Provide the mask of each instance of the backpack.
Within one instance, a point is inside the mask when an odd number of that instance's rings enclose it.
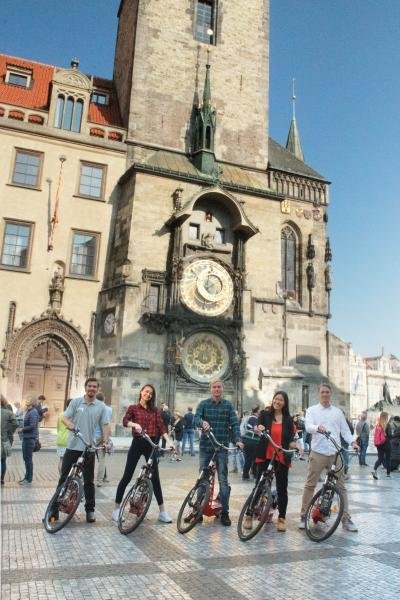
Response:
[[[375,429],[374,436],[374,445],[376,446],[380,446],[385,444],[387,439],[385,433],[383,429],[380,425],[377,425]]]
[[[193,429],[194,427],[194,416],[193,412],[190,412],[190,411],[186,413],[183,418],[184,422],[184,428],[187,429]]]

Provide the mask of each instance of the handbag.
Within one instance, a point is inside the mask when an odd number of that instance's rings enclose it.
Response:
[[[34,444],[33,452],[36,452],[40,450],[41,448],[41,444],[39,439],[38,437],[35,441],[35,446]]]

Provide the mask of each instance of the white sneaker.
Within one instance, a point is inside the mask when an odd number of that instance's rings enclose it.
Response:
[[[112,516],[112,521],[116,524],[118,524],[119,518],[120,509],[118,508],[114,510],[113,509]]]
[[[165,511],[161,511],[159,514],[158,520],[161,522],[166,523],[172,523],[172,520],[168,513]]]
[[[345,531],[355,532],[359,531],[357,527],[351,519],[350,517],[349,517],[342,520],[342,526]]]
[[[298,528],[301,529],[305,529],[305,518],[303,517],[301,517],[299,522],[298,524]]]

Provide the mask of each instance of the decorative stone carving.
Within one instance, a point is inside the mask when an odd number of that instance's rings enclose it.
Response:
[[[210,249],[214,247],[214,244],[215,234],[214,234],[210,232],[202,234],[201,239],[201,245],[205,247]]]
[[[332,282],[331,269],[329,264],[328,263],[325,269],[325,288],[327,292],[331,291],[332,287]]]
[[[64,273],[61,267],[57,267],[55,271],[51,282],[49,288],[49,297],[50,311],[54,312],[58,314],[61,310],[63,294],[64,290]]]
[[[26,361],[36,347],[43,343],[48,338],[61,344],[69,355],[73,370],[73,376],[77,382],[83,379],[87,373],[89,355],[86,341],[77,328],[69,324],[57,315],[53,314],[35,319],[16,330],[6,342],[4,353],[4,358],[0,364],[4,376],[6,372],[10,381],[22,385]]]

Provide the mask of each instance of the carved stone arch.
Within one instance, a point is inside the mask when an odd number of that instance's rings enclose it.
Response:
[[[232,219],[232,229],[243,234],[244,239],[248,239],[259,232],[258,228],[252,224],[246,214],[242,204],[235,196],[218,186],[213,187],[205,190],[203,189],[193,195],[191,199],[184,205],[182,209],[176,212],[168,221],[166,225],[171,225],[178,220],[181,224],[188,219],[194,209],[197,202],[209,198],[216,200],[228,211]]]
[[[92,84],[90,79],[86,75],[75,69],[63,69],[56,72],[53,79],[53,83],[60,84],[63,86],[70,87],[78,88],[89,92],[92,88]]]
[[[29,323],[22,326],[14,332],[7,342],[4,359],[1,364],[4,376],[8,378],[8,395],[10,399],[19,399],[23,383],[26,362],[34,350],[41,344],[50,339],[58,346],[66,357],[70,366],[71,378],[71,393],[75,394],[81,391],[88,371],[89,363],[89,354],[86,340],[75,326],[53,315],[34,319]]]

